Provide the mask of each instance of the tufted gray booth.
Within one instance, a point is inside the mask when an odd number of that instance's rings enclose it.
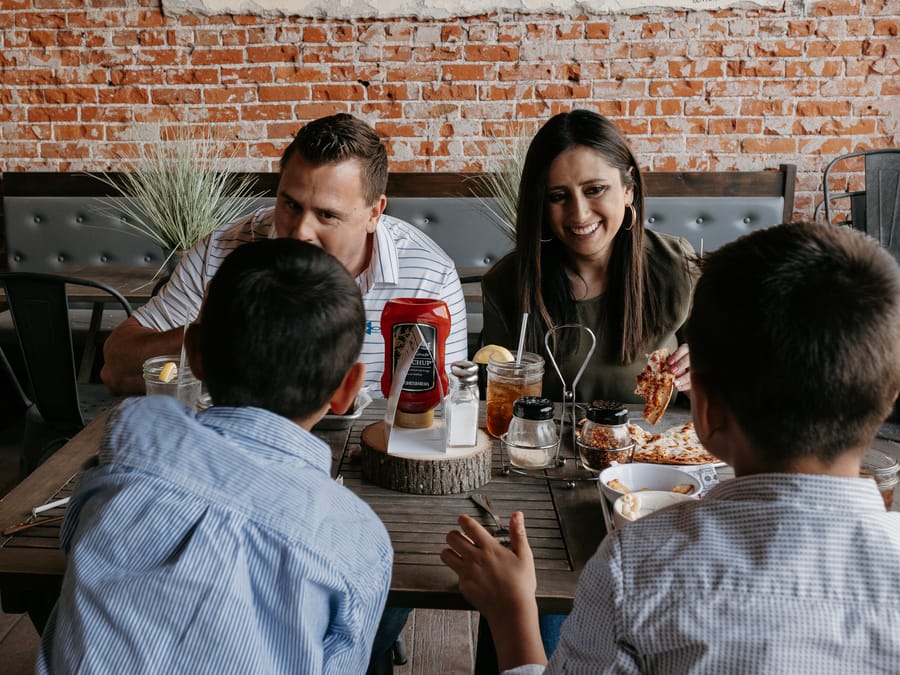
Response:
[[[68,173],[3,173],[3,209],[7,266],[11,270],[65,273],[74,266],[161,266],[165,253],[127,228],[119,218],[101,213],[98,208],[109,188],[88,174]],[[777,171],[739,172],[645,172],[647,225],[654,229],[686,237],[696,249],[711,250],[749,231],[792,219],[796,166],[783,164]],[[465,175],[450,173],[392,173],[389,178],[387,212],[420,227],[452,257],[464,278],[477,278],[513,246],[495,225],[480,200],[490,195],[474,196],[475,184]],[[273,202],[277,187],[277,173],[257,174],[256,189],[267,196],[249,205],[247,210]],[[480,332],[481,321],[477,290],[469,294],[471,332]]]

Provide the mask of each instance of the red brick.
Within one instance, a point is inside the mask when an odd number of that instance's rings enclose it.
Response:
[[[98,90],[98,103],[105,104],[125,103],[136,104],[146,104],[150,102],[148,91],[145,89],[129,86],[103,89]]]
[[[299,60],[299,51],[297,47],[292,45],[284,45],[282,46],[276,46],[256,47],[250,46],[246,48],[246,60],[251,63],[259,63],[290,62]],[[237,63],[242,62],[243,58],[240,50],[236,50],[240,57],[232,62]]]
[[[197,104],[202,103],[202,97],[199,89],[191,87],[175,87],[171,88],[153,88],[150,93],[151,102],[155,105],[174,105]]]
[[[264,105],[244,105],[241,109],[241,119],[245,121],[263,121],[286,120],[292,118],[292,106],[285,104],[268,104]]]
[[[279,65],[273,68],[273,74],[272,81],[280,83],[302,83],[325,82],[329,80],[329,70],[323,67],[312,67],[296,65],[283,66]]]
[[[821,2],[817,2],[808,7],[806,11],[812,16],[817,17],[828,16],[859,15],[859,2],[852,0],[824,0]]]
[[[476,99],[477,87],[470,84],[427,84],[422,87],[422,101],[448,100],[453,101],[467,101]]]
[[[809,40],[806,46],[806,57],[813,58],[823,56],[840,56],[855,57],[861,55],[863,48],[863,44],[862,40],[848,40],[838,41],[816,40]]]
[[[497,80],[501,82],[510,82],[521,81],[534,82],[547,80],[552,76],[553,68],[551,64],[538,64],[530,65],[516,64],[511,66],[501,65],[498,69],[497,76]]]
[[[730,135],[734,134],[745,135],[757,135],[762,133],[763,125],[761,119],[747,118],[717,118],[709,120],[708,131],[709,135]]]
[[[610,24],[606,22],[592,22],[585,25],[585,38],[589,40],[604,40],[609,38],[610,34]]]
[[[802,117],[829,117],[846,116],[850,114],[851,110],[851,104],[847,101],[800,101],[796,107],[796,113]]]
[[[79,117],[79,108],[74,106],[70,107],[66,107],[56,105],[52,106],[27,106],[27,121],[30,123],[73,122],[77,121]]]
[[[45,101],[50,104],[77,103],[97,103],[97,89],[93,87],[66,87],[64,88],[47,88],[44,93]]]
[[[260,102],[287,101],[309,100],[311,96],[310,86],[299,85],[271,86],[270,85],[258,87],[258,98]]]
[[[591,97],[591,88],[590,84],[554,83],[544,83],[535,86],[535,94],[541,98],[550,99],[566,98],[571,99],[585,99]]]
[[[85,158],[90,157],[91,153],[90,149],[91,145],[86,142],[72,142],[64,143],[42,142],[39,146],[39,155],[44,158],[70,159],[77,158]]]
[[[791,138],[772,137],[758,138],[751,138],[744,138],[741,142],[741,150],[746,153],[755,154],[760,156],[773,155],[794,155],[797,151],[796,147],[797,143],[795,139]]]
[[[533,85],[527,84],[516,84],[514,85],[483,85],[479,87],[479,96],[480,100],[501,101],[528,100],[534,98],[534,89]]]
[[[382,65],[380,69],[384,76],[386,82],[432,82],[439,80],[439,73],[441,68],[446,66],[443,64],[391,64]]]
[[[131,68],[127,69],[112,69],[108,71],[108,79],[106,83],[115,86],[136,86],[141,85],[146,86],[159,85],[164,84],[164,71],[158,69],[148,68]]]
[[[262,84],[274,81],[273,78],[272,69],[268,66],[229,67],[227,66],[220,69],[220,78],[222,82],[230,84],[234,83],[241,84],[245,83]]]
[[[440,68],[442,81],[476,81],[480,82],[488,79],[488,74],[493,67],[487,64],[443,64]]]
[[[15,26],[22,28],[45,29],[63,29],[67,27],[66,13],[40,12],[32,12],[18,10],[15,15]]]
[[[374,101],[403,101],[411,99],[409,86],[404,84],[374,84],[365,88],[367,99]]]
[[[326,30],[321,26],[308,26],[303,28],[303,42],[308,43],[326,43],[328,40],[328,35]]]
[[[706,128],[706,119],[685,117],[683,118],[665,118],[667,119],[655,118],[650,120],[650,133],[656,135],[676,135],[680,136],[705,134]]]
[[[257,88],[250,86],[221,86],[219,87],[205,89],[203,93],[204,102],[211,105],[252,103],[257,102]]]
[[[790,103],[780,99],[765,99],[751,98],[741,102],[740,114],[748,116],[774,116],[785,115],[789,109]]]
[[[695,80],[679,80],[667,82],[650,82],[649,92],[651,96],[658,96],[665,97],[674,96],[687,97],[700,95],[704,90],[704,82]]]
[[[215,85],[219,84],[219,73],[218,69],[210,68],[199,68],[195,69],[190,69],[171,71],[166,73],[166,84],[171,85],[189,85],[193,84],[210,85]]]
[[[89,122],[102,123],[108,127],[109,123],[122,123],[131,121],[133,118],[130,107],[126,106],[80,106],[81,118],[84,122]]]
[[[675,78],[684,77],[688,77],[695,78],[699,77],[706,78],[716,78],[724,76],[725,72],[725,64],[722,60],[706,59],[701,60],[679,61],[669,61],[667,76]]]
[[[472,45],[464,47],[463,52],[466,61],[510,62],[516,61],[519,57],[519,48],[511,45],[488,45],[484,46]]]
[[[97,124],[75,124],[71,125],[67,124],[54,124],[54,138],[61,141],[84,140],[100,140],[104,138],[104,126]]]
[[[459,47],[413,47],[411,51],[411,56],[413,61],[430,63],[436,62],[454,61],[460,59],[461,51]]]
[[[293,106],[294,118],[301,121],[297,124],[297,129],[305,123],[323,116],[327,116],[343,112],[352,112],[346,104],[338,103],[330,103],[310,102]]]
[[[373,102],[368,102],[360,104],[360,113],[365,117],[369,119],[399,119],[403,117],[403,104],[391,101],[377,101]]]
[[[365,96],[365,89],[361,85],[355,84],[315,84],[311,86],[311,100],[322,101],[355,101],[362,100]]]
[[[443,43],[454,42],[459,42],[464,40],[464,36],[462,27],[458,25],[441,25],[441,40]]]
[[[244,63],[244,50],[235,48],[197,48],[192,51],[190,55],[190,62],[194,65],[205,65],[216,66],[226,64],[240,64]],[[252,47],[247,49],[248,60],[252,62],[261,60],[253,57],[254,49]],[[259,52],[254,52],[257,56]]]
[[[829,60],[823,59],[807,60],[806,59],[799,61],[790,61],[786,63],[785,76],[789,78],[808,77],[826,77],[828,78],[837,77],[843,74],[845,65],[843,61],[839,60]]]

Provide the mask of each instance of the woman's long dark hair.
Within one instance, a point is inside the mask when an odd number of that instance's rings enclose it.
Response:
[[[614,239],[605,293],[608,307],[605,329],[611,357],[622,363],[631,363],[659,330],[661,307],[651,279],[644,252],[644,186],[636,160],[625,138],[616,126],[603,116],[587,110],[575,110],[553,116],[536,134],[526,154],[519,191],[516,230],[516,251],[518,255],[522,310],[529,313],[528,349],[542,354],[544,333],[551,327],[576,321],[576,305],[566,273],[569,264],[563,245],[555,239],[549,243],[540,241],[552,236],[546,220],[546,193],[549,167],[559,154],[575,146],[589,147],[599,152],[610,165],[618,170],[624,186],[633,186],[633,203],[637,217],[630,223],[630,209],[626,209],[625,221]],[[565,331],[557,348],[557,354],[574,348],[571,332]]]

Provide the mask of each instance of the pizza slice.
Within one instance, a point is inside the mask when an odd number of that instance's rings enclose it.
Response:
[[[692,422],[679,426],[673,427],[660,434],[650,435],[633,435],[635,442],[635,450],[632,461],[647,463],[695,465],[719,462],[717,458],[706,450],[699,441]]]
[[[645,406],[642,417],[650,423],[655,425],[664,414],[675,391],[675,376],[666,367],[666,360],[670,355],[668,349],[663,348],[654,351],[647,356],[648,362],[645,368],[637,377],[637,387],[635,392],[645,399]]]

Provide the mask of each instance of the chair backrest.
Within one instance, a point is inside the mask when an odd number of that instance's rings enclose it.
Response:
[[[846,153],[831,160],[825,168],[823,176],[823,201],[819,206],[824,208],[826,223],[840,225],[851,225],[877,239],[900,260],[900,233],[894,234],[900,222],[900,148],[884,148]],[[864,162],[865,180],[864,190],[836,191],[831,190],[832,173],[852,166],[852,160]],[[849,200],[849,220],[834,221],[833,207],[835,202]]]
[[[77,429],[85,426],[77,386],[77,377],[69,316],[69,306],[66,290],[67,284],[91,287],[109,295],[109,302],[117,302],[131,316],[131,307],[118,291],[97,282],[57,275],[25,272],[0,273],[0,283],[4,286],[16,333],[31,386],[32,399],[45,422],[66,429]]]
[[[876,239],[900,261],[900,206],[900,148],[870,152],[865,158],[866,189],[865,204],[865,214],[866,232]]]

